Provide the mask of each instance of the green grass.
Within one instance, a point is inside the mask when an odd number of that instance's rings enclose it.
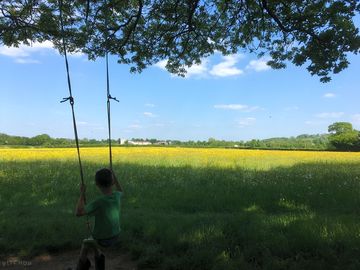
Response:
[[[172,166],[170,161],[163,161],[149,165],[121,161],[115,164],[115,170],[122,181],[125,191],[122,207],[122,225],[121,248],[130,251],[140,268],[179,269],[360,269],[360,168],[359,163],[299,163],[285,167],[273,166],[265,170],[247,167],[222,168],[185,165],[181,166]],[[88,235],[84,219],[74,217],[74,210],[78,195],[78,167],[74,161],[1,161],[0,169],[0,254],[32,255],[46,251],[57,251],[80,247],[81,240]],[[85,162],[84,169],[88,183],[88,198],[92,199],[99,194],[92,182],[94,172],[103,165],[95,162]]]

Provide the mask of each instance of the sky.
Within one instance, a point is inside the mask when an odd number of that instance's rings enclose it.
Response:
[[[163,61],[149,67],[140,74],[130,74],[129,66],[117,64],[115,55],[110,57],[110,84],[111,92],[120,102],[112,102],[112,137],[125,139],[136,138],[148,138],[186,140],[207,140],[212,137],[221,140],[244,140],[296,136],[302,134],[320,134],[327,133],[327,127],[334,122],[342,121],[351,122],[356,129],[360,129],[360,75],[360,55],[349,55],[350,67],[339,74],[333,75],[330,83],[321,83],[318,77],[309,75],[305,67],[296,67],[290,63],[285,70],[273,70],[266,65],[267,57],[259,59],[254,54],[239,54],[227,56],[216,54],[203,60],[201,64],[190,68],[185,79],[172,75],[165,70]],[[29,137],[45,133],[53,137],[73,138],[71,111],[69,103],[59,103],[68,93],[64,60],[62,56],[53,49],[50,41],[17,48],[0,47],[0,133]],[[89,61],[85,55],[76,54],[69,57],[72,85],[79,136],[83,138],[107,139],[107,134],[105,59]]]

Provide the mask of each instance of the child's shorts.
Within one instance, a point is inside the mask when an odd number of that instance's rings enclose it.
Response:
[[[109,247],[114,245],[118,241],[119,235],[117,235],[111,238],[105,239],[96,239],[97,243],[102,247]]]
[[[113,246],[118,241],[119,235],[117,235],[111,238],[105,239],[94,239],[92,236],[88,238],[83,240],[83,242],[86,246],[90,247],[91,246],[96,247],[100,246],[105,248]]]

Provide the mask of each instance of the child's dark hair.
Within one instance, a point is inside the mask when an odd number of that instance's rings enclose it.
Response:
[[[111,186],[113,182],[113,178],[111,170],[107,168],[103,168],[99,170],[98,170],[95,175],[95,180],[98,186],[106,188]]]

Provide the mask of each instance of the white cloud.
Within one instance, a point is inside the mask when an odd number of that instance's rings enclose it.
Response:
[[[129,125],[128,128],[134,129],[138,129],[142,128],[142,126],[137,124],[131,124],[133,125]]]
[[[156,117],[156,115],[150,112],[144,112],[143,115],[147,117]]]
[[[16,61],[14,62],[21,64],[38,64],[41,62],[39,61],[34,59],[28,58],[18,58],[14,60]]]
[[[207,41],[209,44],[215,44],[215,41],[214,41],[210,38],[208,36]]]
[[[246,117],[248,118],[241,118],[238,122],[239,127],[246,127],[254,125],[256,121],[256,118],[250,117]]]
[[[206,74],[208,69],[207,67],[208,61],[204,59],[203,59],[201,63],[199,64],[195,64],[190,67],[186,67],[186,72],[185,77],[188,78],[192,76],[202,76]]]
[[[321,118],[339,118],[343,116],[345,114],[342,112],[326,112],[322,113],[316,114],[316,117]]]
[[[51,41],[47,40],[43,42],[35,42],[30,44],[30,47],[34,49],[40,50],[41,49],[52,49],[54,48],[54,44]],[[27,47],[29,47],[28,45]]]
[[[1,47],[0,48],[0,55],[4,55],[10,57],[25,57],[29,56],[29,53],[25,50],[20,47],[19,48],[15,47],[9,47],[3,46]]]
[[[214,105],[215,110],[216,109],[233,110],[237,110],[245,112],[249,112],[254,111],[260,109],[260,107],[258,106],[252,106],[240,104],[220,104],[218,105]]]
[[[162,60],[158,62],[155,64],[154,65],[154,66],[164,70],[166,70],[166,65],[168,61],[169,60],[165,59],[163,60]]]
[[[336,95],[333,93],[326,93],[322,96],[325,98],[334,98]]]
[[[207,67],[208,61],[205,59],[204,58],[200,64],[195,64],[190,67],[185,67],[186,72],[185,77],[186,78],[188,78],[192,76],[199,76],[204,75],[206,74],[208,69]],[[163,70],[166,70],[166,65],[168,61],[167,59],[159,61],[155,64],[153,65]],[[172,75],[173,77],[177,77],[176,75]]]
[[[244,54],[233,54],[231,55],[222,56],[221,62],[217,64],[210,64],[209,59],[202,59],[201,64],[196,64],[188,68],[185,68],[187,72],[184,77],[188,78],[193,76],[200,77],[204,77],[208,78],[215,77],[225,77],[236,76],[244,74],[244,70],[240,69],[236,65],[239,61],[239,60],[244,58]],[[268,57],[262,57],[261,59],[255,60],[250,61],[248,65],[246,66],[246,70],[263,71],[271,69],[266,63],[272,58]],[[159,68],[163,70],[166,70],[167,59],[157,62],[154,66]],[[174,77],[176,75],[170,75]]]
[[[3,55],[9,57],[14,58],[16,63],[22,64],[26,64],[41,63],[37,60],[31,59],[30,56],[35,53],[44,52],[46,51],[54,53],[59,53],[54,48],[54,44],[50,41],[46,41],[42,42],[34,42],[29,44],[31,45],[21,44],[17,47],[13,47],[1,46],[0,49],[0,55]],[[69,53],[69,56],[80,57],[83,55],[81,52],[76,52],[72,53]]]
[[[150,107],[151,108],[155,107],[155,104],[149,103],[145,104],[146,107]]]
[[[36,42],[31,44],[31,47],[34,49],[44,49],[42,48],[48,49],[52,49],[54,48],[54,44],[50,41],[46,41],[42,42]]]
[[[268,57],[262,57],[262,58],[255,60],[251,60],[247,66],[246,65],[246,69],[253,70],[257,72],[264,71],[271,69],[271,67],[266,63],[272,58]]]
[[[209,73],[214,76],[223,77],[234,76],[238,75],[243,74],[243,70],[240,69],[235,66],[237,63],[243,56],[239,54],[235,54],[231,55],[223,56],[223,62],[213,66]]]
[[[81,52],[79,51],[75,51],[77,52],[68,52],[68,56],[75,57],[75,58],[79,58],[85,55]]]
[[[49,50],[53,50],[53,46],[52,42],[48,41],[46,41],[41,43],[37,42],[33,43],[29,46],[24,44],[22,44],[17,47],[10,47],[4,46],[0,47],[0,54],[3,55],[15,58],[31,56],[29,55],[31,54],[45,49]]]

